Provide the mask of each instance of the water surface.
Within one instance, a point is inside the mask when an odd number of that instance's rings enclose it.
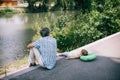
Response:
[[[20,59],[26,55],[28,54],[28,50],[26,49],[26,45],[32,41],[34,36],[36,33],[34,29],[37,28],[41,27],[48,26],[53,22],[56,21],[57,17],[62,15],[75,14],[77,13],[74,11],[68,11],[66,12],[52,12],[42,13],[26,14],[20,14],[14,15],[10,17],[1,17],[0,20],[0,66],[1,66],[8,63],[12,62],[18,59]]]

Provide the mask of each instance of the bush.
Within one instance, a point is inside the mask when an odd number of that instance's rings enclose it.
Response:
[[[0,10],[0,16],[7,15],[9,14],[10,15],[17,12],[16,10],[8,9],[10,8],[6,8],[2,10]]]
[[[103,20],[106,15],[106,14],[100,12],[96,10],[94,10],[89,13],[85,13],[79,12],[78,14],[74,15],[62,15],[57,17],[57,19],[51,21],[50,22],[48,17],[44,20],[40,22],[42,22],[44,23],[39,26],[38,24],[40,20],[33,21],[35,25],[35,27],[33,29],[35,30],[36,34],[33,38],[33,40],[37,39],[39,35],[39,31],[42,27],[43,24],[48,27],[51,28],[52,32],[52,36],[56,38],[57,40],[58,47],[59,51],[69,51],[85,45],[95,41],[102,38],[106,36],[105,31],[108,31],[112,34],[116,32],[120,31],[120,30],[119,26],[120,28],[118,21],[119,23],[119,19],[118,19],[114,17],[109,21],[113,21],[116,23],[114,24],[118,24],[118,26],[117,26],[113,24],[110,23],[112,22],[105,22],[108,20],[103,21]],[[106,26],[101,26],[101,27],[99,26],[104,24],[108,24],[112,25],[112,28],[110,29],[106,28],[106,30],[105,29]],[[117,21],[114,21],[115,19]],[[111,18],[113,17],[108,17]],[[116,15],[115,13],[114,15]]]
[[[58,42],[58,48],[62,51],[68,50],[72,50],[74,49],[85,45],[99,39],[104,36],[103,35],[100,31],[99,32],[95,26],[96,23],[94,23],[90,22],[90,19],[92,19],[88,17],[92,14],[84,14],[86,15],[80,14],[76,20],[75,19],[71,20],[69,20],[69,18],[65,16],[58,18],[58,20],[55,31],[54,31],[55,33],[54,38],[55,36]]]
[[[101,20],[98,22],[100,23],[97,27],[98,30],[103,33],[107,36],[119,31],[120,31],[120,21],[119,16],[120,18],[119,14],[120,16],[120,7],[119,3],[120,5],[120,0],[114,0],[116,1],[110,0],[103,0],[97,1],[99,0],[93,0],[93,5],[92,6],[94,7],[92,11],[96,11],[96,10],[100,13],[98,14],[103,16],[101,16]],[[100,17],[99,15],[98,18]]]
[[[58,16],[57,20],[55,20],[51,23],[52,22],[47,22],[49,20],[45,21],[50,25],[47,25],[53,30],[52,35],[54,37],[57,39],[58,47],[59,50],[62,51],[69,51],[85,45],[95,41],[99,39],[112,34],[120,31],[120,18],[119,20],[120,14],[120,5],[119,7],[120,0],[114,0],[116,1],[110,0],[100,0],[102,1],[95,0],[91,0],[91,3],[93,3],[89,6],[93,6],[88,10],[92,10],[90,12],[86,13],[81,12],[76,14],[77,15],[66,15]]]

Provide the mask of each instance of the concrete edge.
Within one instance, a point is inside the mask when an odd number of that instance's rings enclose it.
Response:
[[[9,73],[5,76],[2,76],[0,79],[1,80],[9,80],[11,78],[21,75],[36,69],[40,67],[38,64],[37,66],[31,67],[26,67],[21,69],[14,72]],[[57,55],[57,60],[59,60],[63,58],[64,57],[58,56]]]
[[[1,78],[1,79],[5,80],[9,80],[9,79],[23,74],[31,71],[38,68],[40,66],[36,66],[34,67],[29,67],[31,68],[27,67],[29,68],[25,68],[21,70],[20,70],[7,74],[8,75]]]
[[[79,53],[77,52],[83,49],[86,49],[96,44],[98,44],[105,41],[110,39],[118,35],[120,35],[120,32],[116,32],[118,33],[115,33],[111,35],[107,36],[103,38],[90,43],[83,46],[82,46],[70,51],[72,53]],[[106,55],[96,54],[98,56],[104,56]],[[105,56],[108,57],[113,57],[111,56]],[[114,57],[112,58],[116,58],[118,57]]]
[[[84,48],[91,46],[104,41],[112,38],[117,35],[120,35],[120,32],[116,32],[118,33],[115,33],[106,37],[103,38],[95,41],[91,43],[87,44],[79,48],[72,50],[73,51],[79,50],[81,48],[81,49]]]

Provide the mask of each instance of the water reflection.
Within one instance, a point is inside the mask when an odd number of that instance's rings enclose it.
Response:
[[[9,63],[13,61],[22,57],[28,53],[27,51],[26,53],[27,48],[26,50],[26,45],[30,42],[31,42],[36,33],[36,30],[38,30],[42,27],[49,26],[51,26],[49,25],[56,21],[57,17],[63,15],[68,15],[76,13],[75,11],[71,12],[55,12],[41,13],[37,14],[39,13],[33,14],[25,14],[15,15],[9,18],[0,18],[0,66],[4,64]]]
[[[24,36],[25,28],[25,21],[22,20],[20,16],[21,15],[16,15],[18,16],[14,16],[10,18],[0,18],[0,65],[3,65],[4,63],[8,63],[16,59],[17,59],[18,55],[20,57],[22,53],[22,56],[24,52],[23,52],[25,44]]]

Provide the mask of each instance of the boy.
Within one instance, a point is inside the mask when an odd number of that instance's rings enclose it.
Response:
[[[88,55],[88,51],[84,49],[82,49],[79,54],[74,53],[70,52],[59,53],[56,55],[61,56],[65,56],[67,60],[68,59],[74,59],[81,58],[79,57],[83,55],[86,56]]]
[[[46,69],[51,69],[55,66],[56,62],[57,45],[56,40],[57,39],[50,37],[50,32],[49,28],[43,28],[40,32],[40,33],[42,37],[43,38],[41,38],[36,41],[32,43],[28,44],[27,48],[29,48],[30,49],[29,60],[28,59],[31,68],[31,66],[35,66],[36,65],[35,60],[37,60],[37,61],[41,67],[48,68]]]

